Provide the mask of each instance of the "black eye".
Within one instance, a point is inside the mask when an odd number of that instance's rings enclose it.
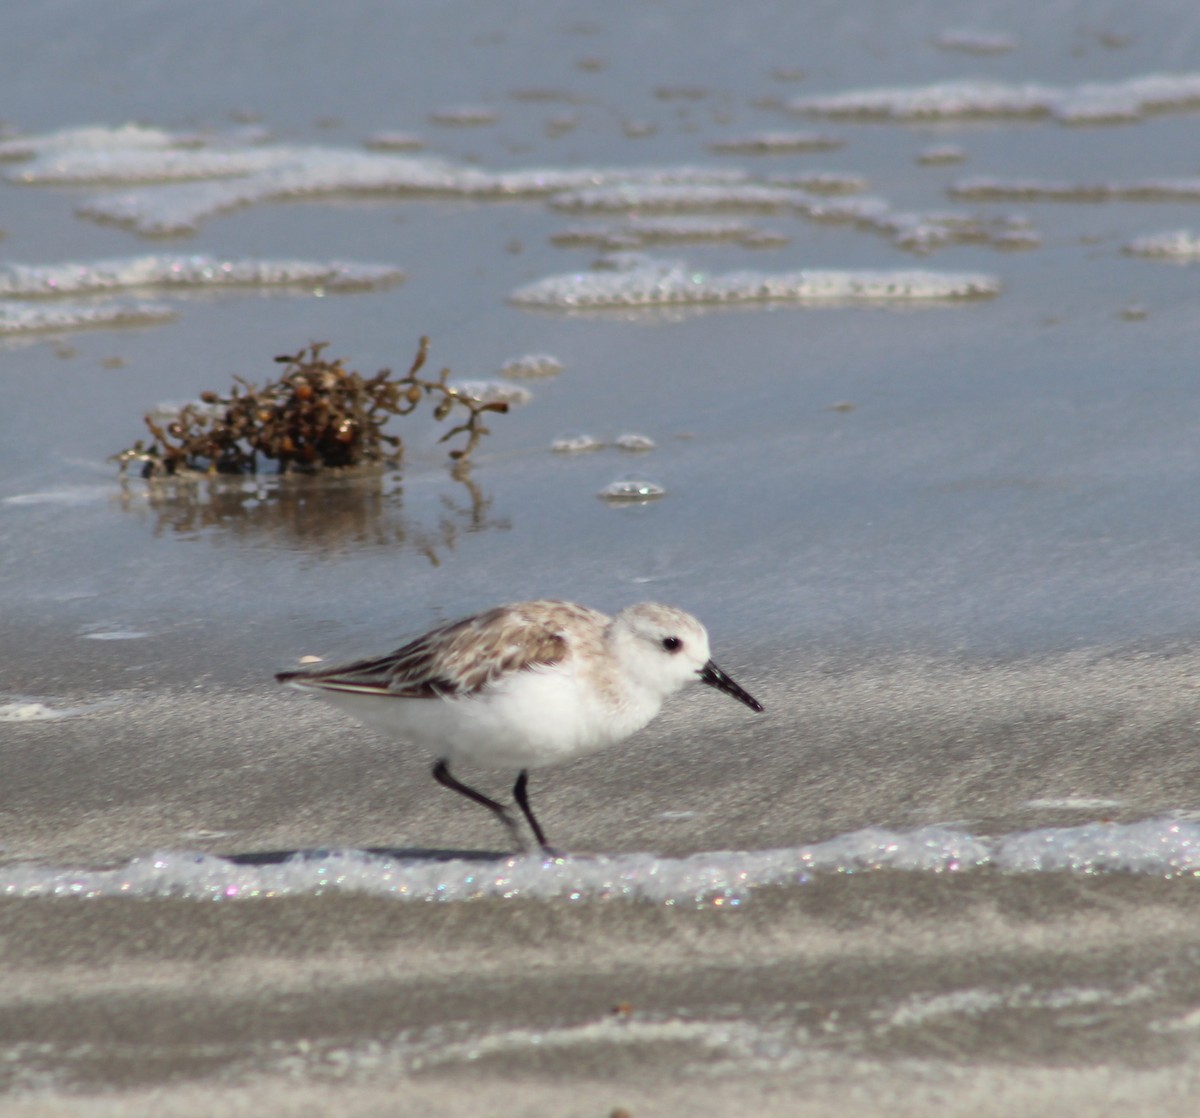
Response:
[[[664,650],[670,653],[678,652],[684,644],[680,638],[674,636],[670,636],[662,639],[661,644]]]

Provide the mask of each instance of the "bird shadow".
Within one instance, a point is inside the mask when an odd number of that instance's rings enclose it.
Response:
[[[494,863],[506,860],[513,856],[509,853],[493,851],[412,847],[365,847],[360,852],[400,861],[442,863],[456,861],[466,861]],[[223,859],[236,865],[251,866],[263,866],[278,865],[296,859],[303,861],[313,861],[326,859],[333,855],[344,853],[344,848],[309,848],[240,852],[219,855]]]

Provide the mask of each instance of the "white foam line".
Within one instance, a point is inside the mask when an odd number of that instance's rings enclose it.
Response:
[[[1122,800],[1093,797],[1063,797],[1061,798],[1042,798],[1025,801],[1024,807],[1036,810],[1059,810],[1098,811],[1119,809],[1124,805]]]
[[[188,150],[175,148],[163,149],[148,145],[144,147],[104,150],[51,148],[7,173],[8,182],[26,185],[94,185],[105,182],[124,183],[172,182],[244,176],[302,159],[306,148],[278,147]]]
[[[1092,201],[1133,201],[1152,202],[1200,200],[1200,176],[1168,177],[1126,181],[1096,182],[1076,182],[1034,179],[1007,179],[980,176],[963,179],[951,184],[947,191],[952,197],[971,200]]]
[[[763,210],[804,210],[815,200],[801,188],[750,183],[738,184],[705,184],[624,182],[563,191],[555,194],[550,201],[551,207],[566,212],[609,213],[693,210],[734,209]]]
[[[172,319],[175,313],[172,308],[159,304],[141,301],[114,301],[97,304],[61,303],[32,305],[28,303],[0,299],[0,335],[106,326],[160,323]]]
[[[75,127],[34,136],[14,137],[0,142],[0,160],[18,160],[29,159],[47,152],[83,149],[102,149],[107,151],[146,148],[159,150],[168,149],[182,142],[183,136],[159,129],[130,124],[118,127],[94,126]]]
[[[677,185],[653,186],[625,184],[564,193],[551,198],[550,205],[561,210],[596,214],[637,212],[669,215],[658,219],[662,233],[655,229],[654,220],[643,217],[596,232],[591,230],[571,230],[555,239],[560,243],[588,239],[602,243],[607,237],[647,241],[674,239],[669,221],[690,222],[675,227],[684,235],[707,231],[708,236],[746,236],[748,228],[729,222],[719,225],[687,217],[689,211],[747,210],[752,211],[791,210],[817,222],[850,223],[884,234],[900,247],[924,251],[954,243],[975,242],[1013,248],[1018,239],[1029,245],[1037,238],[1027,219],[1017,216],[987,216],[958,212],[913,213],[894,211],[885,199],[868,196],[828,199],[794,186],[746,184],[726,187]]]
[[[0,722],[12,722],[16,723],[57,720],[71,716],[72,711],[56,708],[37,700],[0,703]]]
[[[387,265],[289,260],[219,258],[202,254],[159,254],[41,265],[12,263],[0,265],[0,297],[27,298],[88,294],[144,286],[175,287],[271,286],[316,284],[332,288],[356,288],[384,286],[400,282],[406,277],[400,269]]]
[[[1129,254],[1151,258],[1178,261],[1188,261],[1200,259],[1200,237],[1193,230],[1185,228],[1162,233],[1146,235],[1135,239],[1126,245],[1124,251]]]
[[[975,273],[944,273],[916,270],[878,271],[801,270],[785,272],[742,271],[725,273],[707,273],[688,267],[685,262],[644,259],[621,271],[598,273],[572,273],[548,277],[513,291],[509,298],[514,305],[564,310],[615,307],[638,307],[707,303],[732,304],[774,301],[833,303],[845,301],[932,301],[990,297],[998,293],[1001,285],[996,277]]]
[[[1116,123],[1138,121],[1146,112],[1188,108],[1200,102],[1200,73],[1154,74],[1122,81],[1085,83],[1068,88],[1030,82],[1017,84],[983,80],[956,80],[921,86],[874,88],[798,98],[789,101],[786,108],[799,114],[836,118],[911,120],[971,117],[1051,116],[1066,124]]]
[[[110,705],[113,700],[105,700],[77,706],[59,706],[57,700],[26,697],[16,697],[4,702],[0,702],[0,722],[9,723],[28,723],[54,721],[73,718],[98,710]],[[0,871],[1,879],[4,871]]]
[[[494,861],[399,858],[356,850],[295,855],[282,863],[244,864],[201,852],[162,852],[134,859],[122,867],[101,870],[21,864],[0,867],[0,895],[12,897],[179,897],[205,900],[318,895],[333,891],[361,892],[403,900],[450,902],[484,899],[551,898],[575,902],[626,899],[672,905],[737,907],[761,887],[805,885],[814,876],[885,870],[932,874],[959,873],[986,868],[1012,873],[1133,874],[1164,877],[1200,874],[1200,823],[1160,817],[1131,824],[1091,823],[1074,827],[1043,828],[989,839],[935,825],[904,833],[872,827],[808,846],[748,852],[717,851],[670,859],[642,853],[548,860],[536,855]]]
[[[497,198],[533,197],[623,182],[651,184],[735,184],[749,178],[742,170],[683,166],[628,168],[530,168],[496,172],[431,157],[404,156],[344,149],[314,147],[227,152],[124,153],[118,163],[126,168],[127,181],[146,182],[154,178],[154,161],[161,158],[165,184],[100,196],[80,205],[77,212],[84,216],[128,226],[145,235],[193,233],[205,218],[263,201],[312,198],[341,194],[385,194]],[[52,163],[50,157],[12,172],[22,182],[96,182],[117,180],[122,171],[100,153],[80,152]],[[180,181],[217,176],[224,157],[231,176],[211,181]]]

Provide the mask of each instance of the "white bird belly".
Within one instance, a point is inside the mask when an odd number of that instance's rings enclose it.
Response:
[[[564,762],[620,741],[647,724],[658,712],[662,701],[637,689],[630,698],[616,706],[572,674],[552,670],[524,671],[469,697],[405,698],[321,689],[317,694],[356,719],[390,738],[397,738],[425,751],[433,759],[460,760],[492,769],[534,768]]]

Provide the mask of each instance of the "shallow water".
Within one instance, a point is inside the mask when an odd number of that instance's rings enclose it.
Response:
[[[65,1],[14,8],[0,46],[9,131],[0,141],[4,265],[0,269],[0,588],[6,641],[0,695],[0,1105],[14,1113],[243,1113],[381,1113],[402,1097],[426,1112],[633,1113],[1190,1114],[1194,1108],[1200,767],[1194,351],[1196,11],[1167,0],[1120,12],[1081,4],[740,5],[727,11],[634,2],[592,7],[451,3],[420,11],[362,3],[114,7],[123,19],[87,20]],[[608,609],[652,597],[693,609],[709,626],[718,662],[767,705],[762,718],[712,695],[681,697],[652,728],[615,752],[534,776],[534,803],[565,859],[511,858],[492,819],[434,786],[426,762],[274,687],[271,674],[301,657],[366,655],[476,607],[560,595]],[[422,333],[456,380],[522,396],[456,477],[425,414],[406,421],[404,469],[372,476],[150,487],[106,462],[158,414],[321,339],[359,370],[406,369]],[[512,776],[478,776],[500,796]]]

